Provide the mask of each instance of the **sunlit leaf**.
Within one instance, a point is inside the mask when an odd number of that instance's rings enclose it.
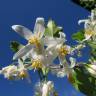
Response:
[[[85,38],[84,35],[84,30],[82,30],[78,32],[73,34],[72,37],[73,40],[81,41]]]
[[[46,36],[53,36],[58,37],[59,36],[59,32],[62,31],[62,27],[56,26],[55,22],[53,20],[49,20],[47,26],[47,27],[44,34]]]

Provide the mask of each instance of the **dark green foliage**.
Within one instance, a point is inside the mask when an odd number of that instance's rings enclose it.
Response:
[[[96,0],[72,0],[73,2],[77,4],[90,11],[95,8]]]
[[[95,42],[89,41],[87,43],[89,47],[90,45],[90,51],[91,57],[95,59],[96,61],[96,42],[94,41]]]
[[[83,93],[87,96],[96,96],[96,79],[90,75],[86,69],[86,66],[82,65],[84,66],[76,67],[75,66],[74,71],[73,78],[75,82],[73,84],[74,87],[79,91]]]
[[[17,52],[19,50],[20,46],[20,44],[19,43],[15,41],[11,41],[10,44],[10,48],[11,48],[13,52]]]
[[[72,37],[73,40],[82,41],[84,38],[84,30],[82,30],[78,31],[78,32],[73,34]]]

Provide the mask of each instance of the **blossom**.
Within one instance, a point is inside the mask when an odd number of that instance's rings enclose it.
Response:
[[[66,55],[71,53],[71,47],[67,45],[65,45],[66,38],[65,40],[66,35],[62,32],[59,32],[60,36],[61,37],[45,37],[44,43],[47,47],[46,51],[47,50],[50,50],[50,53],[48,54],[54,53],[53,56],[53,58],[56,58],[58,55],[59,59],[63,59],[64,59],[64,58]]]
[[[52,81],[48,81],[44,83],[42,89],[42,96],[49,96],[53,89],[54,85]]]
[[[37,18],[36,21],[34,29],[34,34],[31,32],[33,31],[31,31],[25,27],[21,25],[13,25],[12,28],[14,30],[19,34],[25,38],[27,41],[28,39],[28,44],[19,50],[13,57],[14,60],[19,58],[23,56],[31,50],[32,50],[33,47],[34,49],[34,44],[36,48],[40,49],[42,46],[41,47],[42,43],[41,45],[42,41],[42,38],[45,30],[44,23],[44,18]]]
[[[4,74],[4,77],[8,79],[12,80],[15,79],[13,80],[22,79],[26,78],[28,81],[28,82],[32,82],[31,81],[29,77],[29,75],[27,71],[27,67],[26,69],[25,66],[23,64],[22,60],[18,59],[18,66],[14,65],[10,65],[6,67],[2,68],[2,70],[0,70],[0,74]]]
[[[41,68],[46,67],[53,63],[53,60],[57,57],[56,53],[57,55],[56,49],[54,52],[54,49],[55,45],[54,46],[53,46],[53,42],[52,44],[53,48],[52,46],[52,48],[50,47],[51,45],[50,43],[47,47],[48,48],[45,48],[41,47],[43,48],[39,49],[43,51],[40,53],[37,52],[36,48],[32,48],[31,51],[30,51],[22,57],[25,57],[26,59],[26,55],[29,54],[27,57],[29,56],[29,58],[31,58],[32,63],[32,67],[31,65],[32,69],[36,69],[34,70]],[[54,43],[55,42],[56,45],[56,42],[58,45],[58,42],[62,42],[60,41],[65,42],[62,40],[66,39],[62,37],[64,37],[64,34],[62,33],[60,33],[60,38],[56,38],[54,39],[55,38],[49,39],[49,38],[44,38],[45,41],[44,40],[45,43],[43,44],[46,44],[45,40],[46,41],[48,39],[49,40],[48,44],[50,42],[51,43],[50,40],[52,41],[52,39]],[[69,48],[65,48],[66,50]],[[63,51],[65,52],[64,49]],[[26,52],[26,49],[25,50]]]
[[[40,82],[36,83],[35,87],[36,91],[35,92],[35,96],[52,96],[50,95],[54,96],[52,95],[54,92],[54,83],[51,81],[42,81],[44,82]]]
[[[66,60],[60,61],[61,63],[59,65],[55,65],[55,64],[51,66],[50,65],[51,71],[52,73],[57,75],[57,77],[61,77],[61,78],[67,75],[68,76],[74,72],[74,70],[73,69],[76,63],[76,60],[74,58],[70,57],[70,65],[67,61],[66,63]]]
[[[84,22],[85,34],[84,32],[85,39],[82,41],[88,40],[92,37],[96,36],[96,30],[95,32],[96,28],[96,16],[95,12],[96,10],[92,10],[91,12],[91,16],[89,16],[89,19],[81,20],[78,21],[78,24],[80,24]]]
[[[34,49],[34,52],[30,53],[31,57],[30,55],[32,62],[32,68],[36,70],[37,69],[41,69],[48,66],[54,62],[52,61],[56,58],[52,57],[54,56],[54,52],[50,51],[50,49],[44,49],[42,54],[38,54]],[[32,55],[31,56],[31,54],[32,54]]]
[[[0,74],[4,74],[4,77],[8,79],[13,79],[14,75],[15,77],[17,73],[17,66],[13,65],[9,65],[9,66],[2,68],[2,71],[1,69]]]
[[[54,73],[59,77],[63,77],[67,74],[69,74],[69,73],[73,67],[74,66],[69,66],[68,64],[64,64],[65,56],[69,54],[72,54],[72,51],[70,46],[65,44],[66,39],[65,38],[65,34],[62,32],[60,32],[60,37],[59,38],[55,37],[51,37],[45,40],[45,44],[49,47],[46,49],[49,49],[51,54],[51,52],[55,53],[53,55],[54,58],[58,57],[60,62],[60,64],[58,65],[53,64],[52,66],[50,65],[47,67],[52,68],[51,72]]]
[[[63,38],[64,34],[62,33],[63,36],[61,38],[61,34],[59,38],[49,37],[45,37],[44,40],[44,44],[48,47],[44,49],[43,50],[42,48],[43,52],[44,53],[38,54],[35,52],[32,53],[33,58],[32,56],[31,59],[32,57],[32,67],[36,69],[44,67],[48,67],[49,65],[53,64],[54,59],[56,59],[56,58],[60,52],[58,52],[60,51],[56,49],[59,43],[60,43],[60,44],[64,42],[63,40],[66,38]],[[65,51],[60,53],[64,55],[65,54],[67,54],[68,50],[67,46],[68,47],[67,45],[65,49],[65,45],[64,48],[61,49],[61,51]],[[52,41],[54,42],[51,42]]]
[[[22,60],[18,59],[18,72],[17,77],[21,79],[22,79],[26,78],[29,83],[31,82],[28,71],[27,72],[27,68],[25,68],[25,67]]]

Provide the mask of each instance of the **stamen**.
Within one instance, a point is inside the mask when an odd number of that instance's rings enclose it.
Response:
[[[59,50],[59,54],[62,56],[64,56],[68,54],[69,53],[69,49],[68,51],[67,46],[62,46]]]
[[[35,44],[38,49],[40,46],[40,40],[35,36],[34,36],[30,38],[28,42],[31,44]]]
[[[94,33],[91,29],[87,29],[85,32],[86,35],[93,35]]]
[[[25,71],[21,71],[19,74],[19,77],[22,78],[26,78],[27,76],[26,72]]]
[[[42,63],[38,58],[37,60],[33,60],[32,64],[32,68],[37,69],[42,68]]]

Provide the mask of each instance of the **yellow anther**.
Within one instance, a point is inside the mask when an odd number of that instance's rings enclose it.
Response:
[[[68,46],[62,46],[59,50],[59,54],[62,56],[64,56],[68,54],[69,52],[68,48],[66,47]]]
[[[32,64],[32,68],[37,69],[42,68],[42,62],[39,60],[33,60]]]
[[[86,31],[85,29],[85,34],[88,35],[93,35],[94,34],[93,30],[89,29],[87,29]]]
[[[25,71],[21,71],[19,74],[19,77],[22,78],[26,78],[27,76],[26,72]]]
[[[37,48],[40,47],[40,40],[35,36],[34,36],[30,38],[28,42],[31,44],[35,44]]]

